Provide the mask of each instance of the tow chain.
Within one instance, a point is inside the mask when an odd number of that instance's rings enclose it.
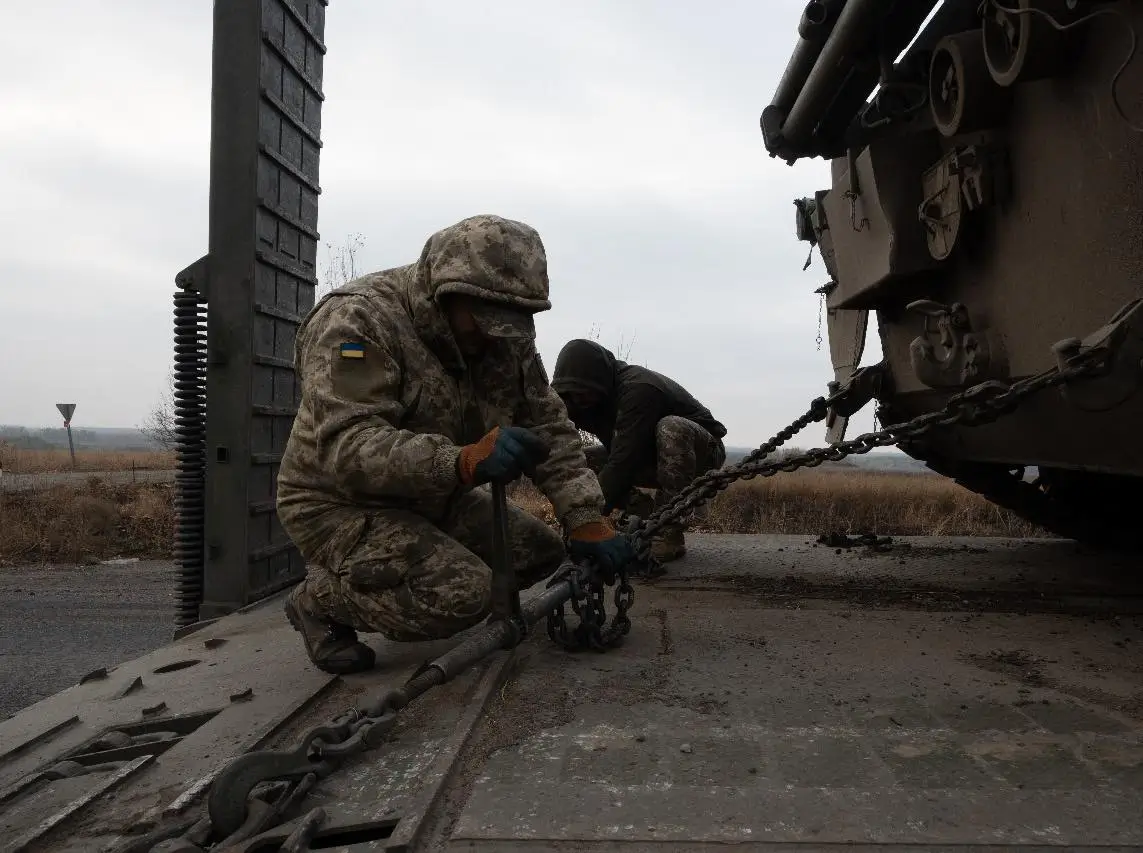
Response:
[[[1058,366],[1010,384],[994,380],[985,381],[950,397],[943,408],[828,447],[816,448],[778,460],[766,461],[768,457],[808,425],[825,419],[832,403],[846,393],[845,388],[828,398],[818,397],[806,412],[738,463],[702,473],[668,504],[644,519],[632,518],[626,529],[633,541],[637,560],[645,574],[654,575],[657,564],[650,550],[652,538],[669,526],[683,521],[689,514],[735,482],[841,461],[849,456],[867,453],[874,449],[917,439],[935,429],[950,426],[974,426],[993,421],[1015,410],[1024,399],[1038,392],[1093,373],[1101,368],[1107,356],[1106,348],[1094,348],[1073,355],[1062,369]]]
[[[547,618],[547,632],[550,639],[568,651],[578,651],[587,648],[597,651],[604,651],[617,645],[630,630],[631,624],[628,611],[634,602],[634,590],[630,583],[627,567],[613,573],[606,573],[594,567],[585,575],[581,566],[569,565],[552,577],[548,587],[568,580],[572,591],[570,600],[575,613],[579,618],[579,626],[573,631],[568,628],[564,602],[549,612]],[[616,611],[609,625],[606,620],[605,586],[615,586],[613,599]]]

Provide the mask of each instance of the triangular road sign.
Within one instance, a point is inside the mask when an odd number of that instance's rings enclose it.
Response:
[[[57,403],[56,406],[65,421],[70,421],[74,412],[76,407],[76,403]]]

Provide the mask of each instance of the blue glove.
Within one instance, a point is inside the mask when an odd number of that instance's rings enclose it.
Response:
[[[463,446],[457,462],[458,475],[462,483],[469,485],[478,485],[491,481],[508,482],[517,478],[523,473],[530,474],[537,464],[545,460],[549,454],[549,449],[542,438],[530,430],[519,427],[495,427],[476,443]]]
[[[590,560],[606,572],[618,572],[628,565],[635,557],[635,551],[629,536],[616,531],[607,517],[601,517],[600,521],[587,523],[572,530],[569,535],[568,552],[575,559]]]

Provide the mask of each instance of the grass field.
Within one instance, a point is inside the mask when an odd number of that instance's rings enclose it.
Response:
[[[149,469],[154,470],[173,469],[176,464],[174,452],[139,450],[76,450],[76,467],[72,467],[70,455],[66,449],[38,450],[20,449],[0,441],[0,469],[9,474],[41,474],[73,471],[90,472],[126,471],[134,469]]]
[[[111,485],[93,476],[80,485],[62,485],[35,491],[0,494],[0,564],[47,562],[85,563],[117,557],[170,558],[174,531],[173,485],[169,484],[137,484]]]
[[[701,532],[818,534],[840,532],[849,534],[1011,536],[1047,535],[1038,529],[942,477],[816,469],[736,484],[714,499],[707,519],[694,529]],[[46,490],[0,495],[0,562],[89,562],[116,557],[169,558],[174,527],[173,488],[170,484],[110,485],[93,476],[80,485],[57,486]],[[553,524],[551,505],[527,480],[511,490],[513,502]]]
[[[707,519],[691,528],[697,532],[808,534],[839,532],[851,534],[869,533],[894,536],[922,535],[973,536],[1045,536],[1049,534],[950,481],[939,476],[812,469],[734,484],[713,499]],[[532,484],[524,482],[512,490],[513,501],[552,524],[552,507]]]

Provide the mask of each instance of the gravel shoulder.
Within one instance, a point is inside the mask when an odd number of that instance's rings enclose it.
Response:
[[[0,719],[76,683],[85,674],[101,666],[111,667],[169,642],[174,627],[173,564],[163,561],[142,561],[117,565],[70,566],[54,565],[0,569],[0,678]]]

